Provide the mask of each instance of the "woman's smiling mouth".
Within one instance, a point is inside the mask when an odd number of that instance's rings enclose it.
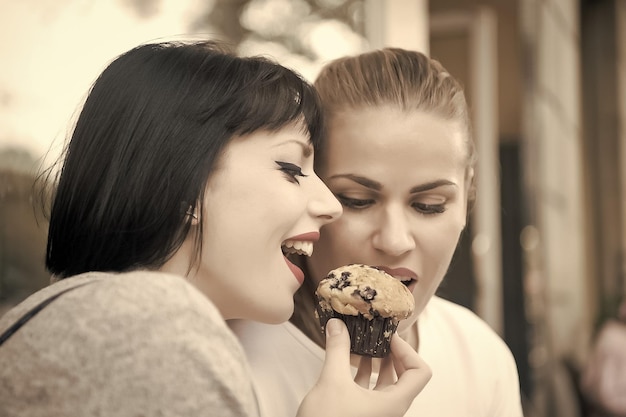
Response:
[[[290,238],[289,238],[282,242],[281,246],[281,250],[286,263],[300,284],[304,283],[304,274],[302,270],[288,259],[288,255],[300,255],[311,256],[313,252],[313,242],[319,240],[320,235],[318,231],[301,234]]]
[[[281,248],[282,251],[285,256],[292,254],[311,256],[313,252],[313,242],[309,241],[293,240],[287,240],[282,243]]]

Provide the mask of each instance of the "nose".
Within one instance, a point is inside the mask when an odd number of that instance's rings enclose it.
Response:
[[[372,240],[374,248],[392,256],[399,256],[415,248],[416,246],[415,240],[411,232],[410,224],[407,215],[401,207],[387,207],[383,212],[374,232]]]
[[[321,221],[322,225],[335,221],[341,216],[343,209],[340,203],[324,183],[317,176],[314,180],[313,195],[309,201],[308,208],[310,215]]]

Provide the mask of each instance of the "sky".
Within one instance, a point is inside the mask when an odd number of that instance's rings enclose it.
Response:
[[[59,151],[71,126],[72,118],[81,105],[90,86],[98,75],[115,56],[141,43],[162,38],[173,38],[188,34],[187,25],[199,0],[160,0],[160,10],[147,17],[141,17],[122,0],[0,0],[0,66],[0,149],[20,145],[38,158],[48,153],[52,155]]]
[[[142,4],[155,5],[159,8],[143,10],[140,15],[135,7],[131,7],[129,0],[0,0],[0,38],[6,41],[0,43],[0,151],[7,147],[18,147],[31,153],[35,159],[46,157],[45,161],[57,157],[90,86],[107,64],[118,55],[139,44],[154,40],[201,37],[211,37],[210,33],[193,33],[189,31],[190,23],[196,19],[198,10],[207,10],[212,0],[169,0],[147,1]],[[292,54],[283,46],[275,43],[248,41],[239,46],[239,52],[245,55],[263,53],[300,72],[311,81],[323,62],[342,55],[356,53],[364,47],[364,39],[355,33],[343,22],[322,19],[298,25],[295,36],[299,36],[318,57],[318,61],[307,61],[304,57]],[[279,27],[277,19],[288,19],[272,13],[264,17],[269,6],[291,12],[293,18],[298,16],[298,10],[288,9],[304,3],[300,0],[256,0],[251,2],[245,16],[249,25]],[[263,27],[250,27],[248,29],[261,31]]]

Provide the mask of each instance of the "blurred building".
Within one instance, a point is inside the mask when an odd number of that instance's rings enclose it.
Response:
[[[36,215],[35,192],[34,184],[35,176],[35,161],[29,153],[21,149],[12,148],[0,149],[0,316],[12,306],[49,283],[49,276],[44,267],[44,259],[46,243],[47,224],[44,218]]]
[[[615,312],[618,301],[625,296],[626,196],[626,2],[618,0],[431,0],[404,0],[391,2],[367,0],[372,47],[393,44],[425,50],[465,82],[472,110],[479,154],[478,181],[478,203],[472,215],[471,232],[459,251],[459,261],[453,267],[441,294],[468,304],[501,333],[517,358],[528,416],[584,416],[575,378],[598,323]],[[415,29],[427,22],[427,42],[417,35]],[[388,20],[404,7],[411,11],[400,19]]]

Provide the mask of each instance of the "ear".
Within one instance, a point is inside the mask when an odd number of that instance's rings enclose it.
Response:
[[[466,212],[468,216],[472,209],[476,198],[475,172],[473,167],[468,167],[466,171],[465,177],[465,181],[464,188],[465,186],[466,206]]]
[[[463,228],[465,230],[470,217],[470,214],[472,210],[476,197],[475,176],[475,172],[473,167],[468,167],[465,174],[465,181],[464,185],[465,197],[465,216]]]
[[[465,178],[465,188],[466,194],[470,197],[469,193],[474,187],[474,180],[475,172],[474,167],[469,167],[466,169]]]
[[[199,223],[199,217],[197,207],[193,208],[190,205],[185,214],[189,217],[191,218],[191,225],[196,227]]]

